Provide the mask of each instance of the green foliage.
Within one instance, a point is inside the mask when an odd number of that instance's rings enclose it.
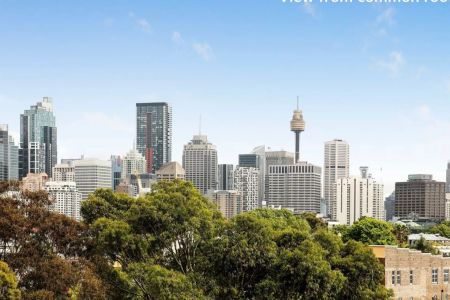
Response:
[[[300,215],[300,217],[303,219],[308,222],[309,226],[310,226],[312,231],[315,231],[321,229],[327,228],[327,223],[321,219],[316,217],[316,214],[311,212],[305,212]]]
[[[16,276],[15,275],[9,268],[7,264],[1,261],[0,262],[0,299],[11,300],[16,300],[20,299],[20,290],[18,289]]]
[[[430,228],[429,232],[434,234],[438,234],[444,237],[450,238],[450,221],[445,221],[441,223]]]
[[[408,241],[408,235],[411,234],[411,231],[407,226],[398,224],[394,224],[393,227],[393,232],[399,245],[404,246],[406,246]]]
[[[415,249],[420,251],[424,253],[427,253],[438,254],[438,250],[434,248],[431,242],[427,241],[426,241],[424,237],[422,237],[410,247],[413,249]]]
[[[394,234],[394,228],[390,223],[383,221],[367,217],[363,217],[351,226],[343,233],[343,237],[344,241],[354,240],[359,241],[366,244],[373,245],[394,245],[398,244],[398,243]]]

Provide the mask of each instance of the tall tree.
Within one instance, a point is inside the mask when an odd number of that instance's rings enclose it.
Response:
[[[11,300],[19,300],[21,294],[19,289],[18,289],[16,276],[15,275],[9,268],[7,264],[1,261],[0,262],[0,299]]]
[[[362,217],[362,218],[349,227],[344,233],[343,236],[344,241],[352,240],[359,241],[366,244],[375,245],[396,245],[397,241],[393,232],[393,227],[390,223],[380,220],[367,217]]]

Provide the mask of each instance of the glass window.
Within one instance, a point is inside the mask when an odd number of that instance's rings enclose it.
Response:
[[[432,284],[438,284],[438,269],[432,269]]]
[[[444,269],[443,272],[444,277],[443,280],[445,284],[448,284],[449,282],[449,269]]]
[[[401,271],[397,271],[397,284],[399,284],[400,286],[401,282]]]
[[[391,276],[392,281],[392,285],[395,285],[396,281],[396,272],[394,271],[392,271]]]
[[[414,274],[413,270],[410,270],[409,275],[409,283],[412,285],[414,282]]]

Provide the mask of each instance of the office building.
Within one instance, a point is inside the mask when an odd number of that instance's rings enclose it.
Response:
[[[75,180],[78,191],[82,194],[82,200],[87,199],[90,194],[101,188],[112,188],[111,162],[96,159],[82,158],[74,161]]]
[[[110,159],[111,160],[112,182],[112,187],[115,192],[117,188],[117,187],[120,183],[122,179],[123,161],[120,155],[112,155]]]
[[[446,197],[445,190],[446,182],[438,182],[432,179],[432,175],[420,174],[408,175],[408,181],[404,182],[397,182],[395,185],[395,217],[404,218],[426,218],[436,221],[445,220],[445,209]]]
[[[20,116],[20,139],[19,162],[19,178],[23,178],[29,173],[46,173],[50,178],[52,175],[52,169],[57,163],[57,132],[55,118],[53,111],[53,106],[51,98],[44,97],[42,102],[38,102],[37,104],[32,106]]]
[[[274,151],[268,150],[270,151],[265,151],[265,157],[264,188],[264,199],[267,203],[268,197],[268,173],[270,166],[281,165],[293,165],[294,163],[294,154],[290,152],[284,151]]]
[[[21,190],[24,191],[29,191],[34,192],[39,191],[44,189],[45,184],[49,179],[48,175],[45,173],[29,173],[27,176],[22,179],[22,183]]]
[[[122,161],[122,179],[126,179],[128,175],[137,174],[142,174],[147,173],[147,164],[145,158],[135,149],[133,149],[128,152],[125,156]]]
[[[49,210],[55,212],[62,214],[77,220],[81,220],[81,207],[82,195],[77,189],[75,182],[59,181],[50,181],[45,183],[44,189],[48,192],[49,196],[54,202],[49,206]]]
[[[265,146],[261,145],[253,149],[250,154],[239,154],[239,167],[248,167],[257,168],[259,171],[259,194],[258,199],[260,207],[264,199],[265,192],[266,156]]]
[[[152,103],[136,103],[137,112],[136,116],[137,126],[137,134],[136,138],[137,145],[137,149],[141,155],[145,158],[147,163],[146,168],[147,172],[153,174],[160,169],[162,165],[171,161],[172,143],[172,108],[168,103],[162,102],[156,102]]]
[[[58,164],[53,167],[53,175],[52,179],[53,181],[62,182],[75,182],[75,169],[73,163],[71,164]]]
[[[259,198],[259,182],[260,177],[259,169],[251,167],[244,167],[238,166],[234,172],[234,190],[239,192],[242,203],[242,212],[252,211],[260,207]]]
[[[331,215],[331,219],[338,222],[343,225],[351,225],[362,217],[366,216],[377,219],[384,220],[384,188],[383,184],[378,183],[367,174],[367,167],[361,167],[361,177],[356,177],[358,176],[337,179],[335,183],[336,210],[333,210],[333,214]]]
[[[8,125],[0,124],[0,181],[13,180],[18,180],[18,146],[15,145],[13,137],[9,135]]]
[[[233,190],[234,188],[234,166],[231,164],[219,164],[218,167],[218,189],[221,190]]]
[[[390,196],[386,197],[385,202],[385,220],[388,221],[392,221],[395,215],[395,192],[396,191],[392,192]]]
[[[321,191],[321,167],[305,162],[301,162],[294,165],[272,165],[268,166],[267,197],[268,195],[267,204],[270,207],[279,207],[292,210],[294,213],[309,212],[320,213]]]
[[[209,191],[207,197],[213,202],[226,218],[231,218],[239,214],[242,210],[242,204],[239,192],[232,190],[223,191],[221,190]]]
[[[216,190],[218,185],[218,160],[216,146],[209,142],[206,135],[194,135],[193,139],[189,143],[184,146],[183,157],[183,167],[186,173],[186,180],[191,181],[195,187],[205,194],[210,190]]]
[[[450,193],[450,160],[447,164],[446,177],[446,193]]]
[[[185,180],[186,176],[185,171],[181,165],[177,162],[171,162],[162,166],[156,173],[156,177],[158,181],[165,180],[174,180],[176,179]]]
[[[331,216],[336,215],[337,205],[333,200],[337,198],[333,194],[333,188],[337,180],[343,178],[349,178],[349,144],[343,140],[335,139],[336,140],[329,141],[325,143],[324,152],[323,196],[327,207],[327,215]]]

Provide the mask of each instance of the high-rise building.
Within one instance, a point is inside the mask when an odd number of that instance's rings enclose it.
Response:
[[[29,173],[41,173],[45,172],[48,176],[52,177],[52,168],[57,164],[57,131],[55,121],[55,117],[53,113],[53,106],[51,98],[44,97],[42,102],[38,102],[37,104],[32,106],[20,116],[20,124],[21,128],[20,135],[19,166],[19,177],[23,178]]]
[[[53,167],[53,175],[52,179],[53,181],[62,182],[75,182],[75,169],[73,163],[69,164],[58,164]]]
[[[164,165],[157,171],[156,172],[156,176],[158,181],[165,180],[173,180],[178,179],[185,180],[186,175],[185,171],[181,165],[177,162],[171,162]]]
[[[408,182],[397,182],[395,185],[395,217],[404,218],[425,218],[439,221],[445,219],[445,207],[446,199],[445,188],[446,182],[438,182],[432,179],[432,175],[420,174],[416,174],[414,175],[408,175]]]
[[[450,160],[447,164],[446,177],[446,192],[449,193],[450,193]]]
[[[267,203],[268,197],[268,174],[269,168],[270,166],[281,165],[293,165],[294,163],[294,154],[290,152],[284,151],[266,151],[265,154],[265,161],[264,166],[265,164],[264,179],[264,199]]]
[[[295,110],[294,111],[292,119],[290,123],[292,133],[293,131],[295,135],[295,163],[299,163],[300,161],[300,135],[305,129],[305,122],[303,118],[303,114],[301,110],[299,110],[298,103],[298,98],[297,101],[297,109]]]
[[[147,167],[146,161],[144,157],[135,149],[133,149],[128,152],[125,156],[122,161],[122,179],[126,179],[128,175],[135,174],[142,174],[147,173],[146,167]]]
[[[111,160],[112,176],[112,185],[113,191],[116,191],[117,186],[119,185],[122,179],[123,161],[120,155],[112,155],[110,159]]]
[[[327,208],[327,214],[331,216],[336,215],[337,205],[334,201],[336,198],[333,194],[333,188],[337,180],[343,178],[349,178],[349,144],[343,140],[335,139],[336,140],[329,141],[325,143],[324,158],[324,170],[323,195]]]
[[[0,181],[5,180],[18,180],[18,147],[15,145],[13,137],[9,135],[8,125],[0,124]]]
[[[233,190],[234,188],[234,166],[231,164],[219,164],[218,167],[218,189],[221,190]]]
[[[168,103],[162,102],[156,102],[152,103],[136,103],[137,111],[136,119],[137,121],[137,150],[143,155],[146,160],[147,164],[146,168],[148,173],[154,174],[162,165],[171,161],[172,143],[172,108]]]
[[[100,188],[112,188],[111,162],[95,159],[91,159],[84,158],[74,161],[75,180],[78,191],[82,194],[82,198],[83,200],[87,199],[89,194]]]
[[[45,187],[44,188],[48,193],[53,202],[49,207],[50,212],[51,211],[60,213],[77,220],[81,220],[81,215],[80,210],[81,208],[82,194],[78,192],[75,182],[54,181],[50,181],[45,183]]]
[[[385,202],[385,217],[386,221],[392,221],[395,215],[395,192],[396,191],[392,192],[390,196],[386,197]]]
[[[259,169],[251,167],[244,167],[238,166],[234,172],[234,190],[238,191],[240,195],[242,203],[242,211],[244,212],[251,211],[256,209],[260,206],[259,199],[259,184],[260,174]]]
[[[213,203],[217,205],[218,208],[227,219],[231,218],[239,214],[242,210],[242,202],[240,198],[240,194],[237,191],[231,190],[224,191],[222,190],[211,191],[206,195]]]
[[[362,217],[365,216],[382,220],[384,220],[384,195],[383,197],[384,188],[383,184],[378,183],[365,172],[366,168],[361,170],[361,176],[357,176],[337,179],[335,182],[335,198],[336,208],[331,216],[332,220],[336,221],[344,225],[351,225]]]
[[[216,190],[218,181],[218,162],[216,146],[209,142],[206,135],[194,135],[193,139],[189,143],[184,146],[183,157],[183,167],[186,173],[186,180],[191,181],[197,189],[198,188],[204,195],[210,190]]]
[[[239,154],[239,167],[248,167],[257,168],[259,171],[259,190],[258,195],[259,193],[258,200],[260,207],[265,197],[265,184],[266,156],[265,145],[254,148],[250,154]]]
[[[279,207],[292,210],[296,213],[307,212],[320,212],[321,193],[321,167],[305,162],[301,162],[294,165],[272,165],[268,167],[267,194],[267,205],[270,207]]]

